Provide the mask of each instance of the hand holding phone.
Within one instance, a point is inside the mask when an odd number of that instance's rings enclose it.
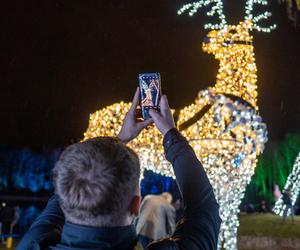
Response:
[[[151,117],[148,110],[153,109],[159,112],[159,105],[161,94],[161,85],[160,74],[158,73],[141,73],[143,74],[139,74],[138,80],[139,78],[140,94],[140,104],[142,111],[142,115],[145,121]]]
[[[132,104],[124,119],[122,127],[117,137],[124,143],[127,143],[137,137],[141,131],[153,122],[153,120],[152,119],[148,119],[143,121],[138,120],[136,116],[137,110],[136,110],[139,103],[140,97],[140,91],[138,87],[133,98]]]
[[[150,114],[156,126],[160,132],[164,135],[173,128],[176,128],[174,120],[171,109],[170,109],[166,95],[163,95],[161,98],[160,106],[161,104],[160,110],[161,108],[160,112],[156,112],[152,110],[149,111]]]

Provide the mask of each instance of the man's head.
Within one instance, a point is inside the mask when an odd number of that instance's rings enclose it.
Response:
[[[54,188],[60,199],[60,203],[65,215],[67,221],[77,224],[92,226],[119,226],[128,225],[132,216],[138,214],[139,200],[139,184],[140,168],[138,156],[129,148],[117,139],[109,137],[99,137],[71,145],[64,151],[55,166],[53,173]]]

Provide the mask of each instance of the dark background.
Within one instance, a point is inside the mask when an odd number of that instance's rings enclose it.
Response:
[[[170,0],[101,0],[96,1],[52,0],[33,0],[21,1],[11,0],[0,2],[0,118],[1,144],[19,146],[40,147],[44,145],[53,146],[62,146],[67,144],[73,139],[81,138],[88,125],[89,114],[105,106],[121,100],[129,101],[136,87],[138,73],[158,71],[162,74],[162,90],[168,95],[171,106],[175,108],[181,108],[193,102],[198,91],[214,84],[218,66],[212,55],[205,54],[201,48],[201,41],[207,32],[203,28],[203,24],[209,21],[204,9],[191,19],[188,15],[177,16],[177,10],[188,1]],[[270,34],[254,32],[254,39],[259,78],[258,86],[259,92],[259,103],[262,116],[268,125],[270,141],[280,140],[286,133],[300,132],[300,33],[290,24],[286,15],[285,6],[281,6],[274,0],[264,10],[268,9],[274,13],[268,23],[278,23],[278,28]],[[225,11],[229,23],[234,24],[242,20],[245,1],[225,1]]]

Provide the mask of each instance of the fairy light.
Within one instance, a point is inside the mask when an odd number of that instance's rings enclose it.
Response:
[[[226,18],[223,11],[224,8],[222,0],[202,0],[186,4],[178,10],[178,16],[188,11],[189,15],[192,16],[201,8],[213,4],[213,6],[210,11],[206,12],[207,16],[212,16],[217,15],[221,22],[216,24],[211,23],[205,24],[204,27],[206,29],[220,29],[224,28],[227,24]],[[275,24],[266,27],[262,27],[257,23],[262,20],[267,19],[271,16],[271,12],[267,11],[263,13],[256,16],[253,15],[254,4],[266,5],[268,4],[267,0],[247,0],[245,10],[245,20],[251,20],[253,23],[253,29],[263,32],[270,32],[276,28]]]
[[[248,31],[255,29],[262,32],[269,32],[276,28],[276,24],[264,28],[257,23],[270,17],[271,13],[267,11],[257,16],[252,15],[254,4],[267,5],[267,0],[247,0],[245,10],[245,21],[237,25],[227,25],[223,11],[223,5],[218,1],[199,1],[185,5],[178,11],[179,15],[188,10],[191,16],[200,8],[209,4],[215,3],[214,7],[207,15],[218,14],[222,23],[215,25],[208,23],[203,28],[213,29],[208,35],[203,44],[204,51],[213,54],[220,62],[216,85],[208,90],[210,92],[197,107],[188,107],[180,112],[190,117],[194,115],[205,105],[214,103],[211,98],[218,98],[215,103],[220,105],[214,106],[193,126],[182,132],[187,137],[193,139],[196,135],[197,139],[191,141],[198,156],[202,161],[213,186],[216,197],[220,205],[220,214],[222,221],[218,244],[218,249],[228,249],[233,250],[237,249],[237,234],[239,205],[256,166],[257,156],[264,150],[264,145],[267,140],[267,132],[266,127],[258,113],[257,98],[257,71],[252,43],[253,38]],[[228,95],[238,97],[247,103],[236,103],[224,97]],[[199,146],[200,142],[205,136],[214,140],[207,140]],[[223,99],[228,104],[219,103]],[[227,142],[231,140],[236,142],[231,144]],[[225,145],[219,142],[223,141],[228,143]],[[182,116],[183,122],[188,119]],[[222,106],[227,108],[221,110]],[[197,151],[202,149],[202,153]]]
[[[257,88],[256,84],[257,80],[257,70],[254,57],[252,42],[253,38],[249,33],[249,31],[252,27],[252,22],[248,20],[236,26],[232,25],[232,26],[229,25],[220,31],[214,30],[208,33],[207,38],[209,39],[209,43],[203,43],[203,47],[204,51],[215,55],[215,58],[220,61],[219,71],[217,77],[217,82],[213,89],[217,93],[231,94],[245,100],[257,109]]]
[[[259,15],[255,16],[251,13],[253,13],[254,4],[267,5],[269,1],[265,0],[247,0],[245,10],[245,20],[252,20],[253,24],[253,28],[257,30],[257,31],[266,32],[270,32],[276,28],[276,25],[274,24],[267,27],[261,27],[259,24],[258,26],[258,22],[264,19],[267,19],[272,15],[271,12],[267,11]]]
[[[285,192],[289,187],[290,189],[292,204],[294,206],[298,197],[300,190],[300,152],[297,157],[293,166],[292,172],[290,174],[287,179],[284,190]],[[277,214],[281,216],[283,216],[284,211],[285,211],[286,206],[284,203],[282,195],[275,204],[273,211]],[[290,211],[287,212],[290,214]]]
[[[220,205],[220,213],[222,220],[219,242],[219,249],[236,249],[237,242],[236,238],[238,225],[238,208],[246,187],[254,173],[257,156],[263,151],[267,136],[266,126],[263,122],[258,112],[257,101],[257,73],[252,42],[252,36],[248,33],[252,25],[251,21],[247,20],[235,26],[227,26],[218,31],[214,30],[208,33],[209,43],[203,43],[203,51],[214,55],[216,59],[220,61],[216,84],[212,87],[199,93],[194,103],[186,107],[180,111],[177,126],[193,147],[197,156],[201,161],[213,186],[216,197]],[[155,127],[149,127],[128,144],[139,154],[142,170],[147,169],[163,175],[175,178],[172,167],[165,158],[161,142],[163,137]],[[88,129],[84,135],[84,139],[100,136],[116,136],[120,131],[125,114],[129,109],[130,103],[120,102],[97,111],[91,115]],[[198,120],[186,128],[182,129],[183,125],[191,119],[207,105],[211,106],[209,110]],[[234,101],[229,97],[233,95],[238,99]]]
[[[166,176],[175,177],[169,163],[165,158],[164,153],[164,149],[161,145],[162,137],[161,133],[154,127],[149,127],[142,131],[140,135],[128,144],[131,147],[137,152],[140,158],[141,165],[142,169],[145,168],[153,171],[153,172],[162,174]],[[130,107],[130,103],[119,102],[121,103],[116,103],[100,110],[90,115],[89,126],[87,130],[84,134],[84,140],[95,137],[100,136],[117,136],[121,128],[124,119],[126,114]]]
[[[267,140],[267,130],[258,112],[257,99],[257,69],[255,61],[254,48],[252,44],[253,37],[249,33],[253,24],[249,19],[237,25],[227,25],[221,30],[213,30],[208,33],[206,40],[202,45],[204,51],[213,55],[219,62],[219,67],[216,84],[207,90],[200,92],[194,104],[181,110],[178,121],[178,127],[197,114],[204,106],[211,105],[210,109],[194,124],[181,132],[187,137],[204,167],[212,184],[217,199],[220,205],[220,215],[222,219],[218,248],[228,249],[232,250],[237,248],[237,235],[239,206],[247,185],[250,181],[255,169],[257,156],[264,150],[264,145]],[[231,100],[232,96],[238,97],[236,101]]]
[[[189,16],[194,15],[198,9],[211,4],[215,4],[206,15],[212,16],[217,14],[220,20],[218,24],[206,23],[205,28],[213,29],[208,33],[206,41],[202,45],[204,51],[213,55],[219,62],[219,68],[215,85],[199,93],[194,103],[180,110],[176,126],[189,141],[197,156],[201,161],[213,186],[216,197],[220,205],[220,214],[222,221],[218,243],[218,249],[237,250],[237,235],[239,206],[247,185],[250,181],[255,169],[258,155],[262,153],[267,139],[267,129],[258,112],[257,99],[257,69],[255,61],[254,48],[252,44],[253,38],[249,32],[254,29],[265,32],[271,31],[276,26],[260,27],[257,23],[261,20],[268,18],[271,14],[267,12],[254,17],[252,13],[254,3],[266,5],[267,1],[257,0],[248,0],[246,4],[246,20],[237,25],[227,25],[223,11],[223,2],[219,0],[202,0],[197,2],[186,4],[178,11],[179,15],[189,10]],[[165,158],[162,142],[162,136],[155,127],[150,127],[141,132],[139,136],[128,144],[138,153],[141,163],[142,172],[147,169],[163,175],[175,178],[172,167]],[[129,103],[120,102],[102,109],[91,115],[88,129],[84,135],[84,139],[92,138],[98,136],[116,136],[120,131],[124,117],[130,106]],[[201,117],[196,119],[199,112],[208,107],[208,111]]]
[[[208,16],[212,16],[216,15],[220,18],[220,23],[216,24],[212,24],[212,23],[205,24],[205,29],[221,29],[227,24],[225,16],[223,12],[224,7],[223,6],[223,1],[221,0],[201,0],[193,3],[189,3],[185,5],[178,11],[178,15],[182,15],[185,11],[189,11],[189,15],[192,16],[197,12],[197,10],[205,6],[207,6],[211,4],[215,4],[207,14]]]

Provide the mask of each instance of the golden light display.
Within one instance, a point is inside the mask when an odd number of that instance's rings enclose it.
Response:
[[[213,30],[209,32],[202,45],[204,51],[213,55],[219,62],[219,68],[215,85],[199,93],[194,103],[180,110],[176,126],[189,141],[203,165],[213,186],[216,197],[220,205],[220,214],[222,222],[218,245],[219,249],[237,249],[237,230],[239,223],[238,218],[239,206],[246,187],[254,173],[257,156],[263,151],[267,138],[267,130],[258,112],[257,99],[257,69],[254,56],[254,48],[252,44],[253,37],[248,33],[255,27],[260,27],[251,20],[246,20],[237,25],[225,25],[223,21],[225,17],[220,15],[221,25],[212,27],[223,27],[218,30]],[[175,178],[171,165],[166,161],[162,145],[162,136],[156,128],[150,127],[145,130],[134,140],[129,145],[139,154],[142,170],[147,169],[163,175]],[[120,130],[124,117],[130,106],[130,103],[120,102],[102,109],[91,115],[88,129],[84,135],[84,139],[100,136],[116,136]],[[212,2],[216,3],[215,12],[223,15],[221,0],[207,0],[205,5]],[[247,1],[246,12],[250,16],[249,8],[253,7],[253,1]],[[184,7],[179,11],[182,13],[190,8]],[[269,28],[260,28],[261,32]],[[200,4],[194,11],[205,4]]]
[[[292,171],[288,177],[285,185],[284,192],[287,188],[291,188],[290,189],[292,204],[294,206],[298,197],[300,190],[300,153],[299,153],[294,163]],[[282,216],[286,208],[286,206],[283,201],[282,196],[281,196],[275,204],[274,208],[273,209],[274,212],[279,215]],[[288,211],[288,215],[290,215],[290,211]]]

